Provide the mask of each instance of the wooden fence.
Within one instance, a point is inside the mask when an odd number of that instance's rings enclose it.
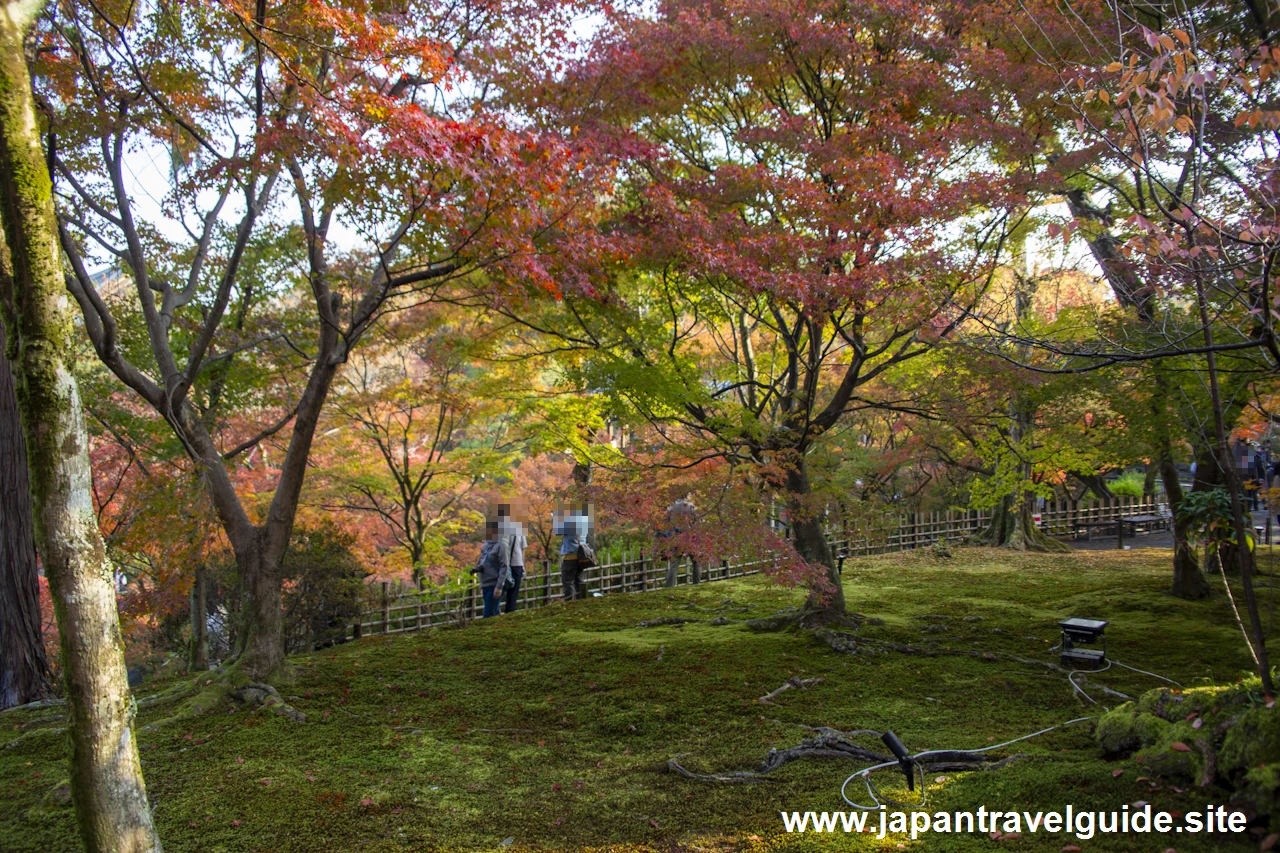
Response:
[[[953,511],[884,516],[828,529],[833,552],[840,558],[900,551],[929,546],[940,541],[956,541],[983,531],[991,521],[991,510]],[[450,593],[434,589],[419,591],[384,581],[370,589],[369,601],[373,604],[346,630],[349,639],[379,633],[391,634],[469,621],[482,613],[482,597],[476,584]],[[639,551],[624,555],[621,560],[592,567],[584,572],[587,590],[604,595],[637,592],[664,587],[673,578],[676,584],[709,582],[761,572],[768,560],[722,560],[718,565],[699,565],[688,559],[673,561]],[[1041,512],[1040,527],[1051,536],[1074,536],[1078,525],[1114,521],[1124,515],[1156,514],[1161,507],[1147,499],[1117,498],[1086,502],[1050,502]],[[561,598],[558,562],[543,561],[527,568],[516,609],[538,608]]]

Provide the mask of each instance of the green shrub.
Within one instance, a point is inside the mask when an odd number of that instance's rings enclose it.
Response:
[[[1108,485],[1109,489],[1114,495],[1137,498],[1142,498],[1144,493],[1145,474],[1135,471],[1125,473]]]

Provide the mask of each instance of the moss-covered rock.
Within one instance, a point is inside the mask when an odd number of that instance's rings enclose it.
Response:
[[[1224,770],[1246,771],[1263,764],[1280,763],[1280,711],[1273,708],[1257,707],[1244,712],[1239,719],[1226,733],[1220,753],[1220,762]]]
[[[1274,830],[1280,827],[1280,764],[1268,764],[1248,770],[1241,781],[1239,789],[1239,796],[1251,804],[1257,813],[1271,815],[1270,828]]]
[[[1159,744],[1137,754],[1147,774],[1161,777],[1167,780],[1175,780],[1189,782],[1198,778],[1203,764],[1203,757],[1193,749],[1186,751],[1173,748],[1171,744]]]
[[[1164,731],[1169,725],[1166,721],[1152,714],[1139,712],[1140,705],[1131,702],[1127,702],[1104,715],[1099,722],[1095,734],[1096,739],[1106,755],[1127,755],[1137,749],[1160,742],[1164,736]]]

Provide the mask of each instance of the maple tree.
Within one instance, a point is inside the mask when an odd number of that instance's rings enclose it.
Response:
[[[484,64],[519,39],[549,38],[552,8],[544,19],[522,16],[518,6],[496,10],[423,3],[402,11],[336,3],[277,8],[228,2],[205,9],[108,3],[69,5],[48,18],[38,72],[48,125],[47,148],[57,179],[61,244],[72,273],[69,282],[96,355],[115,377],[164,420],[201,476],[237,560],[243,601],[236,665],[252,679],[269,678],[283,663],[280,563],[289,541],[318,424],[337,371],[384,313],[428,300],[450,281],[497,263],[534,284],[547,280],[537,260],[540,235],[553,223],[565,231],[569,219],[552,191],[572,186],[573,152],[485,107]],[[231,372],[252,368],[263,357],[283,366],[277,405],[235,412],[244,440],[224,443]],[[277,434],[289,438],[271,482],[252,503],[246,503],[233,476],[233,460]],[[170,161],[145,194],[132,182],[133,158],[162,154]],[[253,274],[265,261],[255,245],[274,242],[297,274],[275,279]],[[90,270],[95,260],[118,264],[126,271],[124,286],[101,293]]]
[[[967,7],[909,3],[856,6],[832,2],[717,4],[666,2],[651,15],[614,13],[584,59],[566,71],[563,84],[534,92],[540,106],[625,170],[607,228],[628,268],[599,267],[591,295],[566,294],[562,308],[531,323],[554,340],[580,387],[602,390],[618,413],[653,425],[691,459],[717,457],[765,470],[789,507],[797,549],[824,577],[809,607],[814,618],[842,617],[844,607],[832,556],[822,532],[823,498],[814,495],[806,458],[835,426],[858,408],[894,406],[866,395],[872,383],[953,333],[987,285],[1020,182],[1012,154],[1035,150],[1034,134],[999,119],[1001,59],[980,38],[984,21]]]
[[[514,376],[486,358],[494,343],[484,317],[441,309],[430,311],[419,309],[392,324],[344,367],[320,450],[331,462],[325,468],[322,506],[377,518],[407,560],[414,585],[422,587],[429,567],[443,568],[446,546],[461,534],[469,534],[483,522],[480,493],[486,482],[505,476],[519,456],[518,411],[509,404],[518,389]]]

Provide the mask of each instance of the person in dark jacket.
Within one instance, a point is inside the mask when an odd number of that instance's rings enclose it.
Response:
[[[479,577],[484,604],[482,617],[498,616],[501,597],[510,579],[510,551],[508,539],[501,534],[497,519],[486,522],[485,539],[476,565],[471,571]]]

